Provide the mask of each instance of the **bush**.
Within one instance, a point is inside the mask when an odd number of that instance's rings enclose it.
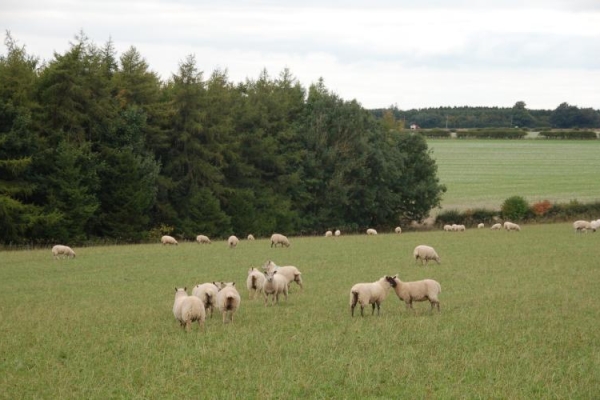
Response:
[[[545,201],[534,203],[531,207],[531,212],[537,216],[543,216],[552,208],[552,204],[547,200],[543,200]]]
[[[595,132],[591,131],[545,131],[543,132],[539,132],[539,137],[542,137],[546,139],[572,139],[589,140],[593,140],[598,138]]]
[[[519,221],[523,220],[528,216],[529,212],[529,206],[527,202],[523,197],[519,196],[513,196],[506,199],[502,205],[501,210],[503,219],[508,220]]]
[[[463,138],[486,139],[521,139],[527,135],[527,132],[521,129],[515,129],[507,128],[505,129],[481,129],[469,130],[461,131],[457,132],[457,138]]]

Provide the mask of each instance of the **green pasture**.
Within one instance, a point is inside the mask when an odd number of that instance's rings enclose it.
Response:
[[[600,393],[600,304],[597,299],[600,288],[600,233],[575,234],[569,224],[523,225],[521,233],[471,229],[463,233],[435,231],[392,234],[291,238],[291,248],[270,248],[268,240],[242,241],[236,249],[228,249],[224,241],[206,245],[185,242],[174,248],[158,244],[77,248],[77,259],[53,261],[50,249],[0,252],[0,399],[176,399],[388,398],[508,398],[512,399],[553,398],[593,399]],[[180,329],[171,312],[175,286],[188,286],[211,280],[235,280],[243,299],[233,324],[223,324],[219,315],[207,321],[204,333],[195,324],[190,334]],[[380,315],[350,318],[349,291],[353,283],[374,281],[386,274],[397,274],[405,281],[433,278],[442,284],[441,313],[430,313],[428,303],[416,303],[416,313],[407,312],[392,290],[382,306]],[[245,283],[248,267],[261,265],[270,258],[280,265],[296,265],[303,273],[304,291],[293,285],[289,299],[277,306],[265,307],[261,299],[249,301]],[[411,250],[418,244],[430,244],[437,249],[443,263],[420,267],[413,262]]]
[[[516,195],[524,196],[530,203],[546,200],[563,203],[575,199],[583,202],[600,201],[600,141],[528,140],[484,140],[428,139],[428,144],[433,151],[433,156],[437,163],[439,180],[448,187],[442,201],[443,209],[491,208],[498,209],[506,198]]]

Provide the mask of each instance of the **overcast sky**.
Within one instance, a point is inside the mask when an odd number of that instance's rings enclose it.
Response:
[[[349,0],[238,1],[142,0],[0,0],[0,29],[7,31],[33,55],[49,61],[55,52],[64,53],[81,30],[96,44],[103,46],[111,37],[119,54],[134,45],[154,70],[167,80],[188,54],[195,54],[198,66],[207,76],[216,68],[227,69],[231,82],[257,78],[263,67],[274,77],[287,67],[306,88],[322,76],[328,88],[347,100],[356,99],[366,108],[396,106],[401,109],[462,105],[510,107],[523,100],[529,109],[554,109],[563,102],[582,107],[600,109],[600,0],[387,0],[383,1]]]

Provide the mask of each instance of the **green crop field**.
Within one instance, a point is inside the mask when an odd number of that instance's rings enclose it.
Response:
[[[53,260],[49,249],[0,252],[0,398],[5,399],[178,399],[387,398],[563,398],[592,399],[600,394],[600,302],[599,233],[575,234],[569,224],[545,225],[525,225],[520,233],[472,229],[460,234],[437,231],[394,234],[291,238],[292,247],[271,249],[268,240],[242,241],[236,249],[228,249],[224,241],[206,245],[185,242],[174,248],[158,244],[78,248],[76,260]],[[212,280],[235,280],[243,299],[233,324],[223,324],[219,315],[207,321],[204,333],[195,325],[189,334],[180,329],[172,314],[174,286],[188,286]],[[350,317],[348,298],[353,283],[374,281],[383,275],[399,273],[405,281],[433,278],[442,284],[441,313],[429,311],[429,303],[416,303],[416,313],[408,312],[392,290],[381,308],[381,316]],[[295,265],[303,271],[304,291],[294,284],[289,299],[276,306],[265,307],[261,299],[249,300],[245,284],[248,267],[261,265],[270,258],[281,265]],[[443,263],[417,266],[411,258],[414,245],[428,243],[437,249]]]
[[[428,143],[437,162],[440,181],[446,185],[448,190],[444,195],[442,202],[443,209],[491,208],[498,209],[506,198],[516,195],[524,196],[530,203],[547,200],[554,202],[567,202],[574,199],[584,202],[600,201],[600,141],[522,140],[434,140],[428,139]]]

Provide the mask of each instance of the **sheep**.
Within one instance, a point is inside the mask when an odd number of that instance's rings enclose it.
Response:
[[[452,226],[451,225],[447,225],[447,224],[443,226],[443,230],[449,232],[453,230]]]
[[[196,241],[200,244],[211,244],[211,241],[207,236],[203,235],[199,235],[196,237]]]
[[[247,240],[252,241],[256,240],[255,239],[255,237],[251,234],[250,233],[247,237]]]
[[[247,288],[249,292],[249,299],[252,299],[256,294],[261,292],[265,281],[265,277],[263,273],[261,273],[257,268],[251,267],[248,272],[248,275],[246,283]]]
[[[164,245],[178,245],[178,243],[176,239],[171,236],[165,235],[161,237],[161,243]]]
[[[235,248],[238,244],[239,243],[239,239],[235,236],[233,235],[229,237],[227,242],[229,247],[231,248]]]
[[[481,229],[485,228],[485,224],[483,223],[479,223],[477,226],[478,229]]]
[[[75,258],[76,256],[75,251],[74,253],[73,249],[68,246],[62,245],[56,245],[52,247],[52,253],[53,257],[55,260],[61,257],[58,256],[64,255],[67,258]]]
[[[325,232],[325,237],[332,237],[333,234],[332,231],[329,230]]]
[[[279,300],[279,295],[283,293],[287,302],[288,295],[288,283],[287,278],[276,269],[264,273],[265,281],[262,290],[266,307],[268,304],[268,299],[269,295],[272,295],[271,305],[278,304]]]
[[[180,323],[181,327],[186,329],[186,331],[190,332],[192,322],[197,321],[201,330],[204,330],[204,325],[206,314],[204,303],[197,296],[187,296],[187,288],[183,288],[175,288],[175,297],[173,309],[174,316]]]
[[[364,307],[369,304],[372,304],[372,315],[374,315],[375,308],[377,307],[378,316],[380,313],[380,306],[387,296],[389,289],[395,286],[395,281],[388,279],[391,276],[383,276],[377,281],[370,283],[358,283],[352,286],[350,293],[350,300],[351,316],[354,317],[354,309],[357,303],[360,303],[361,309],[361,316],[364,316]]]
[[[287,279],[288,287],[288,291],[292,281],[293,282],[296,282],[300,287],[303,291],[303,284],[301,274],[297,267],[293,266],[277,266],[274,262],[269,260],[263,266],[263,271],[268,272],[275,270],[277,270],[279,274],[283,275]]]
[[[334,234],[337,238],[339,236],[341,235],[341,231],[339,229],[335,231]]]
[[[369,228],[371,229],[367,229],[366,233],[368,234],[366,235],[377,235],[377,231],[375,229]]]
[[[493,225],[492,224],[491,230],[501,230],[502,228],[502,224],[498,223],[497,223]]]
[[[441,292],[441,285],[436,280],[428,279],[411,282],[404,282],[399,279],[397,274],[392,277],[388,277],[388,281],[395,284],[393,287],[399,299],[405,302],[406,308],[414,310],[412,304],[413,301],[422,301],[429,300],[431,307],[432,312],[436,306],[439,313],[440,311],[440,304],[438,296]]]
[[[402,233],[402,230],[400,226],[397,226],[394,231],[395,233],[400,234]]]
[[[422,266],[425,260],[425,266],[427,265],[429,260],[433,260],[440,264],[440,258],[436,252],[433,247],[425,245],[419,245],[414,248],[413,255],[416,261],[420,260]]]
[[[596,221],[591,221],[590,224],[593,231],[598,230],[596,229],[600,228],[600,220],[594,220]]]
[[[287,237],[281,234],[275,233],[271,236],[271,247],[276,247],[278,243],[279,244],[280,244],[282,248],[283,246],[288,247],[290,246],[290,243]]]
[[[233,317],[234,313],[238,310],[241,302],[241,298],[235,286],[235,282],[229,282],[227,283],[221,282],[222,289],[218,292],[217,297],[217,308],[221,311],[223,318],[223,323],[226,323],[227,315],[229,315],[229,319],[232,324],[233,322]]]
[[[456,230],[458,231],[462,231],[462,232],[466,231],[466,229],[465,225],[461,225],[463,224],[459,225],[456,225]]]
[[[213,312],[216,305],[216,296],[219,290],[219,289],[214,282],[212,283],[206,283],[197,285],[193,288],[192,295],[197,297],[201,299],[207,312],[210,311],[210,316],[212,319]]]
[[[591,223],[587,221],[582,220],[578,220],[573,223],[573,229],[574,227],[576,233],[579,232],[586,232],[586,234],[588,230],[592,230],[593,232],[597,231],[595,226],[597,221],[594,221]]]
[[[521,230],[520,226],[514,223],[506,221],[505,223],[504,221],[504,229],[508,231],[512,231],[512,230],[516,231],[520,231]]]
[[[458,225],[456,224],[452,224],[451,226],[451,230],[454,231],[458,231]]]

